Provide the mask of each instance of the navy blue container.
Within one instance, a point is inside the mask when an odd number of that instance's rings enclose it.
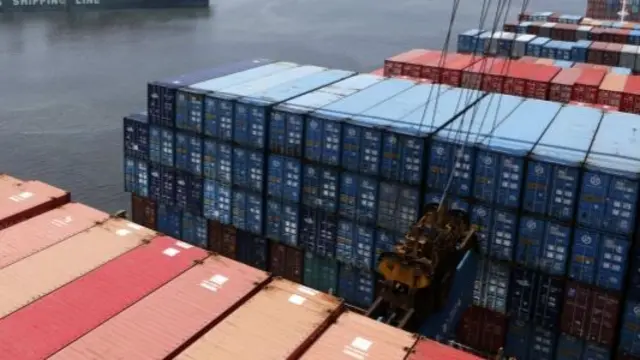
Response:
[[[182,216],[181,212],[177,209],[171,206],[166,205],[162,203],[158,205],[157,218],[157,228],[158,232],[165,234],[169,236],[177,239],[181,239],[182,221]]]
[[[564,282],[563,278],[550,276],[543,274],[539,274],[537,284],[534,315],[533,320],[534,323],[546,329],[554,330],[558,328],[563,305],[564,293]]]
[[[190,128],[186,125],[191,123],[189,116],[190,109],[188,105],[186,96],[180,98],[176,93],[179,88],[203,82],[209,79],[216,78],[268,64],[273,61],[261,59],[259,60],[250,60],[222,66],[211,69],[203,70],[148,83],[148,111],[150,123],[170,127],[175,127],[177,113],[180,112],[180,123],[184,125],[183,128]],[[176,101],[177,97],[181,101]]]
[[[530,359],[543,360],[555,360],[556,347],[557,343],[557,334],[552,330],[551,330],[536,326],[533,329],[533,333],[531,338],[529,356]]]
[[[256,268],[263,270],[267,270],[268,248],[268,240],[258,236],[242,231],[237,231],[236,240],[236,260]]]
[[[161,189],[159,202],[160,202],[169,206],[175,206],[176,184],[176,173],[174,169],[165,166],[161,166],[160,169],[161,185]]]
[[[594,108],[579,106],[565,106],[560,111],[531,153],[527,169],[523,207],[524,211],[546,215],[567,221],[573,220],[574,214],[574,207],[578,196],[581,167],[586,158],[593,138],[600,124],[603,112]]]
[[[458,33],[457,50],[458,53],[474,53],[476,48],[478,44],[478,38],[480,34],[487,32],[479,29],[471,29],[459,34]]]
[[[587,343],[585,347],[583,355],[581,360],[611,360],[612,356],[612,350],[599,345],[591,343]]]
[[[124,137],[124,150],[125,156],[129,156],[140,160],[149,161],[149,150],[150,152],[149,143],[149,129],[148,118],[145,112],[138,114],[132,114],[125,117],[123,121]]]
[[[640,300],[640,247],[634,246],[630,251],[629,255],[630,259],[629,281],[627,285],[627,298],[635,300]]]
[[[514,253],[516,246],[518,218],[517,213],[498,209],[493,210],[485,205],[477,204],[471,208],[471,214],[470,219],[471,223],[478,226],[478,238],[481,252],[494,258],[509,261],[513,259]]]
[[[359,74],[354,76],[298,97],[294,98],[274,107],[271,113],[269,136],[269,150],[275,153],[296,157],[303,157],[303,142],[305,118],[308,113],[343,99],[384,80],[384,78],[368,74]]]
[[[589,51],[590,46],[592,45],[592,41],[586,40],[578,40],[573,46],[571,50],[571,61],[578,62],[582,63],[587,62]]]
[[[373,273],[365,270],[361,270],[345,265],[341,265],[339,268],[338,283],[338,296],[344,298],[346,302],[363,308],[367,308],[373,303],[375,294],[375,281]]]
[[[523,321],[513,320],[509,323],[504,351],[504,355],[516,358],[518,360],[534,360],[529,355],[532,343],[533,331],[531,324]]]
[[[556,352],[556,360],[581,360],[584,349],[584,341],[573,336],[561,333],[558,338],[558,344]]]
[[[509,289],[509,309],[512,319],[522,322],[529,322],[533,319],[534,307],[536,300],[536,295],[538,275],[535,271],[522,268],[515,268],[511,273],[511,283]]]
[[[400,185],[396,183],[380,182],[378,194],[377,225],[385,229],[401,233],[406,232],[410,227],[420,216],[420,191],[418,188]]]
[[[414,86],[415,83],[407,80],[393,79],[386,79],[341,100],[332,103],[307,115],[305,126],[305,140],[304,157],[308,160],[334,166],[339,166],[342,152],[342,125],[345,120],[361,113],[383,101]]]
[[[185,212],[182,218],[182,236],[181,240],[193,245],[206,249],[208,242],[208,232],[207,221],[205,218]]]
[[[242,190],[233,190],[232,197],[232,224],[238,229],[242,230],[261,236],[263,232],[263,197],[259,194]]]
[[[370,270],[372,269],[374,262],[376,232],[374,228],[368,227],[363,225],[359,225],[353,222],[344,220],[338,221],[338,229],[336,245],[336,259],[342,263],[354,266],[358,268]]]
[[[570,227],[531,217],[526,216],[521,218],[518,239],[518,243],[516,249],[515,261],[519,263],[552,275],[566,275],[566,270],[567,258],[571,241],[571,229]]]
[[[184,132],[178,131],[175,136],[176,145],[175,146],[175,167],[179,170],[186,171],[198,176],[202,176],[202,161],[203,147],[202,138]]]
[[[237,147],[233,147],[233,179],[232,179],[234,187],[237,186],[257,192],[262,193],[263,189],[265,162],[264,154],[260,151],[251,150]]]
[[[640,171],[640,147],[636,146],[640,138],[637,130],[640,125],[640,119],[637,115],[618,112],[608,112],[604,116],[586,160],[579,201],[578,220],[581,225],[595,229],[623,235],[631,235],[635,229],[638,194],[638,182]]]
[[[510,269],[506,264],[486,259],[479,259],[474,286],[474,299],[473,304],[477,306],[482,307],[504,314],[506,313],[507,308],[510,280]]]
[[[453,196],[447,195],[445,202],[449,209],[456,210],[461,210],[468,213],[470,212],[470,207],[469,203],[461,199],[457,198]],[[439,205],[443,197],[443,193],[426,193],[424,201],[425,206],[431,204],[437,204]]]
[[[271,154],[268,159],[268,173],[267,194],[272,197],[282,199],[296,203],[300,202],[302,183],[302,166],[299,159]]]
[[[378,194],[378,183],[375,179],[358,175],[353,173],[343,172],[340,178],[340,191],[339,212],[340,216],[360,223],[371,224],[375,223],[376,219],[376,215]]]
[[[160,200],[162,192],[161,166],[152,163],[148,165],[149,171],[148,170],[149,175],[149,198],[157,203]]]
[[[337,170],[323,167],[319,165],[309,164],[305,164],[303,168],[302,185],[302,202],[305,206],[322,210],[332,214],[338,212],[338,193],[340,185],[340,176]]]
[[[500,123],[516,109],[525,100],[521,97],[498,94],[491,94],[478,102],[473,109],[466,112],[441,130],[437,132],[431,141],[429,157],[429,165],[426,169],[427,184],[430,189],[443,190],[447,189],[450,194],[468,197],[472,195],[475,158],[475,144],[491,134],[496,125]]]
[[[636,300],[627,300],[624,307],[624,311],[622,317],[622,324],[620,332],[620,337],[619,350],[624,353],[633,356],[640,357],[640,303]]]
[[[232,184],[232,175],[233,153],[232,145],[228,143],[223,143],[216,140],[205,138],[204,140],[203,153],[203,173],[206,178],[219,181],[225,184]]]
[[[562,104],[534,99],[527,99],[493,131],[492,135],[485,138],[478,146],[475,168],[474,187],[474,197],[485,202],[512,208],[519,208],[521,204],[521,191],[525,174],[525,157],[529,154],[562,107]]]
[[[149,157],[151,162],[158,163],[166,166],[173,167],[175,162],[175,141],[174,132],[170,129],[163,128],[151,125],[150,128],[150,144]]]
[[[133,193],[143,197],[149,197],[149,192],[150,184],[148,163],[145,161],[130,157],[125,157],[124,164],[124,171],[125,177],[124,181],[125,187],[125,192]]]
[[[527,56],[538,57],[542,57],[542,51],[544,47],[544,45],[550,41],[552,40],[548,38],[538,37],[526,44],[526,54]]]
[[[316,254],[329,258],[335,258],[336,250],[337,227],[338,221],[336,216],[320,210],[302,207],[301,211],[301,215],[299,238],[299,242],[300,246]]]
[[[624,284],[628,261],[628,257],[630,244],[627,239],[606,234],[602,234],[596,231],[578,228],[575,232],[572,250],[569,277],[588,284],[592,284],[605,289],[622,290]]]
[[[232,192],[230,186],[208,179],[204,179],[203,196],[203,214],[207,219],[214,220],[227,225],[232,223]]]
[[[203,179],[186,172],[180,171],[176,171],[176,207],[183,211],[189,212],[194,215],[201,216],[203,213]]]
[[[384,252],[394,252],[394,246],[399,242],[404,240],[404,234],[401,234],[381,229],[377,229],[376,234],[375,244],[374,265],[376,269],[378,268],[380,255]]]
[[[300,217],[300,213],[298,204],[285,202],[279,199],[268,199],[266,213],[267,218],[265,234],[267,238],[284,243],[290,246],[297,247],[298,245],[298,232]]]

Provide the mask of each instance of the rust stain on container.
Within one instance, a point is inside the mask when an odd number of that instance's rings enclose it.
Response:
[[[574,85],[582,73],[582,69],[578,68],[565,68],[560,71],[551,81],[548,99],[552,101],[567,103],[571,102],[571,96]]]
[[[236,242],[237,238],[237,229],[231,225],[224,225],[219,222],[211,220],[208,220],[208,235],[209,249],[212,251],[229,258],[234,259],[236,258],[237,250]]]
[[[110,215],[79,203],[70,203],[45,213],[8,228],[0,231],[0,270],[14,263],[62,241],[76,234],[107,220]]]
[[[484,360],[481,358],[476,356],[454,348],[449,346],[444,345],[435,341],[427,339],[419,339],[406,359],[409,360]]]
[[[275,279],[238,309],[181,353],[175,358],[182,360],[227,359],[253,359],[270,360],[297,359],[316,340],[335,319],[343,309],[343,303],[338,299],[283,279]]]
[[[305,360],[314,360],[341,359],[348,360],[357,359],[380,360],[403,359],[407,352],[415,343],[415,337],[410,333],[363,316],[350,312],[345,312],[338,319],[309,349],[300,359]]]
[[[628,78],[628,76],[614,73],[608,73],[604,78],[600,86],[598,96],[597,104],[607,105],[616,108],[620,108],[623,94],[625,89]]]
[[[132,194],[131,202],[132,214],[132,220],[136,223],[151,229],[157,230],[157,207],[155,202],[149,199],[145,198]]]
[[[16,184],[0,187],[0,230],[48,211],[65,204],[70,201],[70,193],[39,181],[29,181]]]
[[[394,56],[389,58],[385,59],[384,63],[383,72],[384,73],[380,75],[390,76],[394,76],[403,75],[404,64],[409,61],[429,53],[429,50],[421,49],[413,49],[408,51]]]
[[[0,270],[0,291],[3,295],[0,299],[0,319],[93,270],[122,254],[142,244],[144,240],[150,240],[158,234],[124,219],[115,218],[109,220],[104,223],[86,230],[33,255]]]

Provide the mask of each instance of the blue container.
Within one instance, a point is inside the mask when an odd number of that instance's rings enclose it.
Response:
[[[498,55],[505,57],[515,57],[514,51],[513,51],[516,34],[509,32],[502,32],[498,39]]]
[[[524,22],[520,22],[522,23],[518,24],[516,30],[518,34],[527,34],[528,32],[528,27],[531,26],[532,23],[528,21]]]
[[[534,323],[546,329],[557,330],[558,328],[562,309],[565,284],[563,278],[550,276],[543,274],[539,274],[537,285],[535,304],[533,318]]]
[[[162,187],[161,166],[152,163],[147,167],[149,168],[148,172],[149,176],[149,198],[157,203],[161,199]],[[125,171],[125,177],[126,175],[126,169]]]
[[[263,152],[259,151],[234,147],[233,150],[233,185],[261,193],[263,190],[263,186],[265,165],[265,161]]]
[[[302,166],[299,159],[271,154],[268,160],[268,173],[267,194],[272,197],[298,203],[300,202],[302,183]]]
[[[556,58],[556,54],[558,43],[558,41],[551,40],[543,45],[540,52],[540,57],[543,58],[555,59]]]
[[[533,99],[526,99],[514,112],[495,129],[491,136],[486,137],[479,145],[477,152],[474,184],[474,197],[485,202],[512,208],[519,208],[521,204],[521,191],[525,174],[525,157],[529,154],[561,108],[562,104]]]
[[[509,287],[509,310],[513,320],[529,323],[533,318],[534,308],[536,300],[536,295],[538,275],[535,271],[523,268],[514,268],[511,273],[511,283]]]
[[[507,334],[504,350],[504,354],[515,358],[518,360],[535,360],[529,357],[532,343],[533,331],[531,324],[523,321],[513,320],[509,324]]]
[[[575,42],[568,42],[564,41],[560,43],[559,47],[556,51],[556,59],[568,62],[564,64],[566,67],[571,67],[572,64],[567,64],[572,61],[572,51],[574,43]]]
[[[640,247],[634,246],[630,252],[629,256],[630,260],[629,281],[627,285],[627,298],[635,300],[640,300]]]
[[[206,249],[208,244],[208,228],[207,221],[205,218],[185,212],[182,218],[182,236],[181,240],[190,244]]]
[[[489,136],[497,124],[499,124],[523,102],[524,98],[520,97],[498,94],[492,94],[479,101],[472,109],[467,111],[461,116],[441,130],[436,133],[431,142],[429,157],[429,165],[427,169],[427,186],[431,189],[443,190],[448,189],[448,193],[461,196],[468,197],[472,195],[473,177],[475,160],[475,144]]]
[[[263,231],[263,200],[262,195],[242,190],[233,190],[232,197],[232,224],[238,229],[246,231],[256,235],[262,235]]]
[[[157,218],[157,228],[158,232],[165,234],[169,236],[177,239],[181,239],[182,221],[182,215],[179,210],[161,203],[158,205]]]
[[[531,338],[530,347],[529,358],[539,360],[555,360],[556,347],[557,343],[557,334],[553,330],[549,330],[541,327],[533,327],[533,333]]]
[[[231,187],[210,179],[204,179],[203,196],[203,214],[205,218],[217,221],[223,224],[232,224],[232,191]]]
[[[632,75],[632,72],[633,70],[629,68],[618,67],[614,67],[611,69],[611,73],[613,73],[623,75]]]
[[[474,299],[473,304],[477,306],[486,308],[500,313],[505,314],[507,310],[507,306],[510,280],[510,270],[507,264],[497,262],[487,259],[479,259],[474,286]]]
[[[640,45],[640,30],[633,30],[629,33],[628,42],[629,44],[638,45]]]
[[[150,144],[149,157],[151,162],[158,163],[166,166],[173,167],[175,159],[175,138],[173,130],[151,125],[150,128]]]
[[[375,239],[376,233],[375,229],[367,226],[357,224],[353,222],[344,220],[338,221],[338,229],[336,245],[336,259],[345,264],[354,266],[358,268],[370,270],[373,269],[375,249]]]
[[[148,118],[145,112],[138,114],[133,114],[125,117],[123,121],[124,137],[124,150],[125,156],[129,156],[140,160],[149,161],[150,139]]]
[[[336,249],[337,228],[338,222],[336,216],[319,210],[303,207],[301,210],[301,215],[299,238],[299,244],[307,250],[324,257],[335,259]]]
[[[216,78],[268,64],[273,61],[261,59],[244,61],[233,64],[195,72],[148,83],[148,111],[150,123],[170,127],[174,127],[177,113],[177,90],[182,87],[189,86],[210,79]],[[180,106],[182,113],[182,118],[186,119],[190,109],[186,105],[187,97],[182,99]]]
[[[595,229],[623,235],[631,235],[635,229],[636,211],[638,193],[638,182],[640,170],[640,147],[636,146],[640,138],[640,134],[636,131],[640,123],[640,119],[637,115],[618,112],[609,112],[604,115],[599,129],[594,139],[586,161],[579,201],[578,220],[580,224]]]
[[[303,169],[302,202],[307,207],[319,209],[332,214],[336,213],[338,209],[338,193],[340,185],[339,173],[337,170],[323,167],[319,165],[309,164],[305,164]]]
[[[213,139],[205,138],[203,146],[203,174],[206,178],[219,181],[225,184],[232,184],[232,175],[233,153],[232,145],[228,143],[223,143]]]
[[[556,354],[556,360],[581,360],[584,349],[584,341],[573,336],[562,333],[558,336],[558,344]]]
[[[177,171],[176,174],[176,207],[183,211],[191,213],[200,217],[203,213],[203,182],[202,178],[193,175],[186,172]]]
[[[342,125],[345,120],[362,113],[376,105],[414,86],[415,82],[399,79],[386,79],[341,100],[332,103],[307,115],[305,126],[305,144],[304,155],[307,160],[318,162],[339,167],[342,150]]]
[[[575,63],[571,61],[563,60],[556,60],[554,63],[554,65],[562,68],[572,68]]]
[[[581,360],[609,360],[612,358],[612,354],[611,349],[609,349],[599,345],[591,343],[587,343]]]
[[[460,53],[471,53],[475,52],[476,47],[478,43],[478,36],[485,32],[484,30],[476,29],[472,29],[464,32],[458,35],[457,52]]]
[[[373,303],[375,294],[374,293],[375,284],[374,275],[370,272],[343,265],[339,267],[338,284],[338,296],[344,298],[346,302],[363,308],[367,308]]]
[[[376,219],[377,202],[378,198],[378,183],[375,179],[347,172],[343,172],[340,177],[339,204],[339,212],[340,216],[360,223],[371,224],[375,223]]]
[[[587,62],[588,57],[589,49],[593,42],[589,40],[580,40],[572,44],[571,55],[571,61],[578,63],[583,63]]]
[[[525,54],[528,56],[537,57],[542,57],[542,52],[544,48],[545,44],[546,44],[551,41],[551,39],[542,37],[538,37],[526,44],[526,50]]]
[[[133,193],[143,197],[149,197],[149,189],[150,185],[149,174],[149,167],[146,161],[126,156],[124,161],[125,185],[125,192]]]
[[[531,152],[527,170],[523,209],[529,212],[550,216],[561,220],[570,221],[574,216],[574,207],[577,199],[581,167],[587,156],[591,143],[602,118],[602,111],[593,108],[569,105],[562,108],[545,133]]]
[[[515,261],[520,264],[536,269],[548,274],[562,276],[566,274],[567,257],[569,253],[569,247],[571,243],[571,228],[566,226],[536,218],[526,216],[521,218],[515,257]]]
[[[236,237],[236,260],[262,270],[267,270],[268,256],[267,258],[268,248],[268,240],[258,236],[242,231],[238,231]]]
[[[514,253],[518,231],[518,217],[516,212],[511,212],[499,209],[494,210],[481,204],[475,204],[471,210],[471,223],[479,227],[478,239],[480,246],[480,251],[484,254],[497,259],[509,261],[513,260]]]
[[[390,177],[397,178],[399,174],[400,160],[399,146],[395,141],[397,136],[389,137],[387,133],[393,133],[394,124],[426,103],[435,101],[444,92],[448,91],[451,87],[440,85],[428,85],[424,84],[413,87],[386,100],[364,112],[345,121],[343,128],[341,164],[344,169],[378,177],[381,172],[381,165],[385,168],[384,172]],[[397,158],[395,162],[386,160],[383,165],[383,159],[393,159]]]
[[[303,157],[303,140],[305,121],[306,116],[311,112],[352,95],[384,80],[384,78],[368,74],[359,74],[354,76],[287,101],[274,107],[271,113],[269,136],[269,150],[273,152],[294,157]]]
[[[622,315],[622,324],[620,332],[620,337],[619,350],[623,353],[633,356],[640,357],[640,303],[636,300],[627,300],[624,307],[624,311]]]
[[[404,234],[385,230],[379,228],[376,232],[375,247],[374,262],[374,266],[377,270],[379,263],[380,255],[385,252],[394,252],[394,245],[398,244],[399,242],[404,240]]]
[[[179,170],[186,171],[198,176],[202,176],[202,162],[203,146],[202,139],[198,136],[194,136],[184,132],[178,131],[175,136],[176,141],[175,150],[175,167]]]
[[[616,290],[622,290],[628,261],[629,243],[626,239],[617,237],[607,234],[602,234],[592,230],[578,228],[575,232],[571,256],[570,277],[584,283],[595,285],[602,288]]]
[[[420,190],[415,187],[403,186],[396,183],[384,182],[380,182],[378,194],[377,225],[382,228],[400,233],[406,232],[415,221],[421,216],[420,211]]]
[[[266,214],[267,218],[266,227],[266,237],[270,239],[284,243],[290,246],[297,247],[298,245],[298,233],[300,212],[298,204],[295,204],[284,202],[278,199],[269,199],[267,202],[267,207]]]

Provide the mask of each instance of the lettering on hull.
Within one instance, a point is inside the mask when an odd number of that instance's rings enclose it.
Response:
[[[26,6],[62,6],[66,5],[66,0],[13,0],[13,6],[19,7]]]

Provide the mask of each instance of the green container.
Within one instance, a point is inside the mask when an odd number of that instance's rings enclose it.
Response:
[[[304,270],[304,276],[303,280],[305,286],[324,292],[335,294],[337,289],[338,266],[336,261],[334,260],[322,257],[308,251],[305,253]]]

